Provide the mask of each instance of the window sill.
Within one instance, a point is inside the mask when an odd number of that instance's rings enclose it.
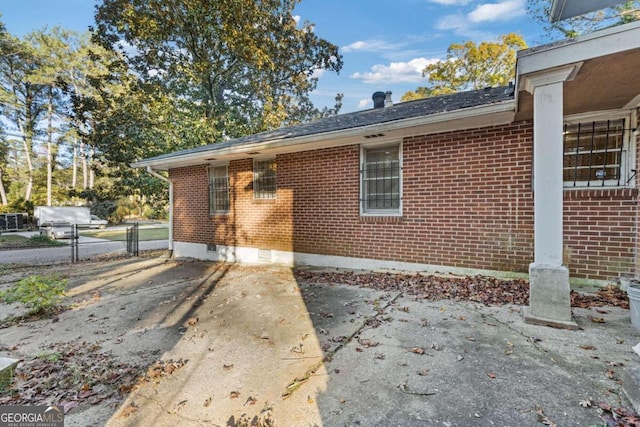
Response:
[[[358,221],[365,223],[401,223],[403,219],[402,214],[361,214]]]
[[[638,196],[638,189],[631,187],[601,187],[597,188],[591,187],[566,187],[563,194],[564,198],[570,200],[574,199],[593,198],[634,198]]]
[[[255,198],[251,201],[255,204],[272,204],[276,203],[277,199],[276,197],[272,198],[261,198],[259,199]]]

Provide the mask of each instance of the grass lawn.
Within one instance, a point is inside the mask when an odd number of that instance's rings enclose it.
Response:
[[[4,235],[0,235],[0,247],[5,246],[21,245],[22,244],[27,242],[28,238],[19,235],[7,234],[2,234]]]
[[[126,240],[126,231],[122,229],[117,230],[113,230],[105,229],[107,230],[86,231],[79,234],[84,236],[116,241],[122,241]],[[139,234],[139,241],[164,240],[168,239],[168,227],[163,227],[161,228],[141,228],[138,230]]]
[[[36,235],[31,238],[13,234],[0,234],[0,248],[20,248],[31,247],[54,246],[58,246],[65,245],[65,243],[50,239],[45,236]]]

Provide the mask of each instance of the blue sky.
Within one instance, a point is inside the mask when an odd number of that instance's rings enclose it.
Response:
[[[444,57],[449,44],[471,40],[478,42],[496,39],[499,35],[514,32],[521,34],[530,46],[550,41],[542,27],[525,12],[525,0],[302,0],[295,10],[296,15],[315,24],[315,33],[339,46],[344,60],[344,66],[340,74],[322,73],[318,88],[313,97],[315,104],[319,107],[332,104],[336,93],[344,93],[342,113],[372,107],[371,94],[379,90],[393,92],[393,100],[397,102],[404,93],[426,83],[420,72],[428,64]],[[0,18],[10,33],[19,36],[34,30],[57,25],[81,32],[93,23],[95,0],[0,0]]]

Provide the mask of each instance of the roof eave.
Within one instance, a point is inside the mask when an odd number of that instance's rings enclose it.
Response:
[[[347,129],[320,133],[290,138],[280,138],[217,149],[214,143],[210,149],[192,153],[178,154],[170,157],[143,159],[130,165],[135,168],[145,168],[150,167],[156,170],[168,170],[173,168],[206,163],[213,157],[218,160],[276,148],[292,152],[354,144],[367,142],[363,139],[355,142],[352,139],[382,132],[390,132],[396,130],[416,128],[448,122],[452,122],[452,128],[459,129],[465,128],[464,121],[471,118],[499,115],[502,122],[511,122],[515,114],[515,101],[511,99],[495,103],[432,114],[426,116],[404,119]],[[477,127],[474,125],[466,127]]]

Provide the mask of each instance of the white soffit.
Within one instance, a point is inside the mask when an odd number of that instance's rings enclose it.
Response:
[[[554,0],[552,4],[550,18],[551,23],[578,16],[617,5],[625,2],[618,0]]]

